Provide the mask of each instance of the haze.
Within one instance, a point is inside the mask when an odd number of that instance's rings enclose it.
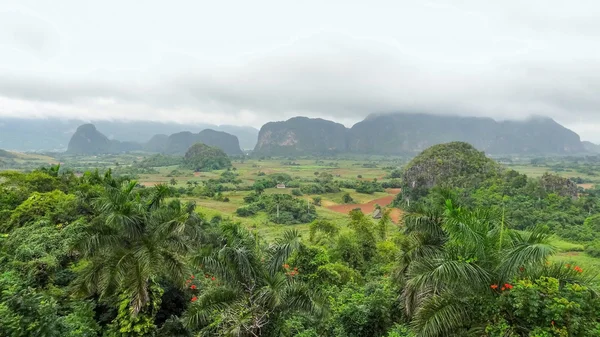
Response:
[[[533,115],[549,116],[580,134],[583,140],[599,141],[600,71],[600,4],[594,1],[497,1],[493,3],[478,1],[361,1],[98,1],[5,1],[0,6],[0,116],[151,120],[260,126],[266,122],[300,115],[333,119],[348,126],[373,112],[422,112],[517,119]]]

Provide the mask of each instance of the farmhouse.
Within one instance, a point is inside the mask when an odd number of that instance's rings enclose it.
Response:
[[[286,188],[285,184],[281,183],[280,183],[276,185],[276,188],[280,189],[284,189]]]

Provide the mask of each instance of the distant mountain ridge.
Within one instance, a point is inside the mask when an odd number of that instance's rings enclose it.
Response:
[[[260,130],[255,152],[266,155],[327,154],[345,152],[363,154],[415,154],[433,145],[455,141],[460,141],[469,143],[479,150],[492,154],[568,154],[585,152],[585,148],[577,134],[548,118],[533,118],[523,121],[496,121],[490,118],[472,117],[443,116],[424,114],[373,114],[349,128],[327,120],[298,117],[282,122],[273,122],[265,124]]]
[[[259,130],[248,126],[217,125],[198,123],[181,124],[169,122],[131,121],[108,121],[104,120],[88,121],[73,119],[67,120],[56,118],[31,119],[19,118],[0,117],[0,148],[21,151],[63,151],[67,149],[70,138],[81,124],[92,124],[109,139],[116,139],[122,142],[128,142],[147,143],[154,135],[163,134],[167,135],[183,131],[188,131],[197,133],[206,129],[210,129],[227,132],[238,137],[241,149],[254,149]]]
[[[144,151],[171,154],[178,154],[183,155],[193,145],[199,143],[218,148],[228,155],[239,155],[243,154],[240,148],[238,138],[225,132],[208,129],[203,130],[196,134],[188,131],[176,133],[169,136],[160,134],[154,136],[145,144],[129,141],[112,140],[103,134],[92,124],[87,123],[79,126],[71,138],[68,145],[67,153],[81,155],[90,155],[127,152],[134,151]]]

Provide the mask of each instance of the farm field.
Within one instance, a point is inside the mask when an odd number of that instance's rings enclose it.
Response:
[[[185,280],[184,295],[175,295],[184,303],[198,302],[206,288],[218,290],[227,277],[214,271],[212,263],[244,263],[247,255],[255,262],[269,261],[265,266],[276,269],[282,283],[294,279],[312,287],[329,288],[329,300],[356,301],[355,292],[374,300],[367,310],[376,312],[384,299],[389,302],[386,312],[400,295],[397,279],[391,277],[419,248],[430,244],[440,250],[427,265],[439,270],[434,264],[441,258],[458,267],[480,265],[486,268],[482,287],[473,290],[494,304],[507,288],[516,292],[519,282],[530,276],[514,274],[502,281],[503,287],[497,289],[485,277],[494,277],[504,261],[512,263],[514,271],[521,267],[536,272],[546,265],[552,270],[581,276],[591,288],[600,286],[600,281],[593,278],[600,265],[600,239],[595,232],[600,226],[600,202],[597,201],[595,167],[571,164],[547,165],[509,164],[505,166],[529,177],[508,171],[498,174],[494,172],[479,186],[458,186],[448,190],[431,188],[410,204],[397,197],[404,191],[406,199],[421,191],[402,184],[401,178],[414,179],[404,173],[408,158],[266,158],[232,157],[224,169],[192,170],[177,156],[154,156],[139,154],[76,157],[18,154],[11,159],[11,167],[31,174],[27,175],[9,173],[0,177],[10,198],[20,198],[10,184],[37,187],[40,182],[44,192],[35,191],[6,218],[10,225],[17,225],[23,211],[39,218],[38,204],[50,211],[40,222],[31,222],[30,238],[36,239],[39,227],[56,220],[40,234],[49,236],[43,241],[62,242],[55,235],[80,235],[64,229],[76,228],[84,218],[88,230],[130,229],[120,221],[132,221],[152,235],[140,238],[136,248],[151,241],[162,250],[176,251],[187,246],[195,248],[186,253],[191,265],[179,279]],[[128,242],[137,235],[123,231],[122,238],[107,240],[129,250]],[[491,267],[477,263],[478,255],[499,257],[498,265]],[[0,243],[21,240],[23,231],[19,228],[0,238]],[[167,230],[172,240],[179,235],[188,242],[182,246],[161,239]],[[548,232],[538,237],[530,233],[539,225],[546,227]],[[451,250],[464,248],[467,253],[456,258]],[[471,170],[466,178],[477,182],[477,171]],[[71,256],[67,245],[59,246],[65,257]],[[537,179],[547,172],[558,174],[550,179]],[[216,260],[198,259],[198,254],[207,254]],[[435,159],[435,163],[452,163],[449,158]],[[416,217],[403,218],[404,212],[415,212]],[[571,182],[561,177],[576,181],[580,189],[574,189]],[[46,165],[61,162],[61,170]],[[33,239],[31,247],[46,247]],[[366,302],[356,302],[355,308],[363,308]],[[481,250],[472,243],[481,239]],[[458,276],[448,274],[445,283]],[[460,180],[447,180],[454,184],[460,184]],[[53,213],[55,207],[64,211]],[[508,226],[504,227],[505,212]],[[353,308],[349,313],[361,312]],[[562,188],[568,186],[567,195]]]
[[[241,186],[252,186],[255,182],[270,176],[283,174],[301,182],[311,182],[322,173],[330,174],[335,180],[390,182],[389,174],[394,170],[401,170],[409,158],[381,158],[370,158],[289,159],[285,158],[269,159],[233,159],[232,170],[240,181],[237,185],[223,184],[233,190],[219,192],[221,198],[229,200],[225,202],[204,196],[179,196],[182,201],[196,203],[198,212],[209,218],[217,216],[239,222],[268,240],[275,238],[289,228],[294,228],[303,234],[308,234],[309,224],[283,225],[270,221],[268,215],[262,212],[250,217],[237,216],[236,210],[245,205],[244,198],[253,192],[244,188],[234,189]],[[389,188],[371,193],[358,193],[354,189],[342,188],[339,192],[318,194],[304,193],[297,197],[311,206],[314,197],[321,197],[320,205],[314,208],[319,219],[335,222],[344,222],[348,220],[348,213],[354,209],[361,209],[363,213],[370,215],[377,205],[387,207],[401,190],[397,188]],[[143,161],[147,154],[133,154],[79,157],[53,157],[48,155],[15,153],[14,161],[25,169],[61,162],[64,167],[81,172],[97,168],[102,171],[109,168],[118,173],[129,174],[128,168],[134,167],[136,163]],[[226,170],[219,170],[208,172],[196,172],[181,168],[177,165],[153,167],[151,173],[133,171],[132,175],[142,186],[151,187],[161,183],[179,189],[185,189],[195,186],[201,186],[210,180],[219,179]],[[546,171],[567,178],[583,178],[587,182],[577,184],[584,189],[592,189],[596,183],[600,183],[600,177],[593,173],[583,174],[575,169],[556,170],[553,165],[536,165],[521,163],[504,165],[509,168],[532,177],[541,177]],[[558,253],[553,257],[553,261],[568,263],[576,263],[587,269],[600,269],[600,260],[585,253],[583,245],[569,242],[554,236],[552,243],[558,247]],[[402,226],[402,210],[393,207],[390,215],[394,225],[388,228],[389,233],[396,233],[396,226]],[[291,194],[295,188],[272,188],[264,189],[264,195],[279,194]],[[351,197],[352,202],[346,203],[342,200],[345,193]]]

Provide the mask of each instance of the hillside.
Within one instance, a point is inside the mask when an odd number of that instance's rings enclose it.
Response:
[[[231,162],[225,152],[219,148],[206,145],[206,144],[201,143],[194,144],[186,151],[183,162],[183,167],[193,170],[197,172],[202,171],[206,171],[217,170],[231,167]]]
[[[484,153],[479,151],[469,144],[462,142],[451,142],[430,147],[411,160],[405,168],[402,178],[402,194],[404,199],[415,200],[426,195],[431,188],[436,187],[461,188],[474,187],[485,180],[498,174],[501,170],[501,166],[491,159],[487,158]]]
[[[259,132],[258,141],[254,151],[260,154],[273,155],[299,155],[322,154],[334,153],[347,151],[346,137],[347,129],[341,124],[322,119],[312,119],[304,117],[295,117],[286,121],[280,122],[271,122],[264,125]]]

